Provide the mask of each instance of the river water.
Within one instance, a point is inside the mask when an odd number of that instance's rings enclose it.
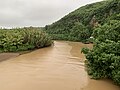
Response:
[[[4,61],[0,63],[0,90],[120,90],[120,88],[112,83],[111,81],[105,80],[93,80],[89,79],[84,67],[84,63],[83,63],[85,59],[84,55],[80,53],[80,49],[83,47],[87,47],[92,48],[92,45],[86,45],[81,43],[75,42],[69,42],[59,41],[55,41],[55,45],[54,46],[41,49],[33,51],[33,52],[18,56],[18,57]]]

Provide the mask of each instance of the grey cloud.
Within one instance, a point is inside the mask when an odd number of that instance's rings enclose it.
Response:
[[[44,25],[50,24],[59,19],[65,15],[81,6],[85,5],[86,4],[98,1],[103,1],[101,0],[1,0],[0,3],[0,26],[3,27],[14,27],[31,26],[46,26]]]

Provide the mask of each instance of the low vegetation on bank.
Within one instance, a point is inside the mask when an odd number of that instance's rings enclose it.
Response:
[[[0,52],[7,52],[20,51],[31,50],[40,48],[50,46],[52,43],[51,37],[49,37],[46,33],[41,30],[34,28],[20,28],[18,29],[1,29],[0,32]]]

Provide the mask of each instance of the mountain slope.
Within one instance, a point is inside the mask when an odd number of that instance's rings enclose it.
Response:
[[[119,15],[120,11],[120,0],[107,0],[105,1],[99,2],[91,4],[81,7],[78,9],[72,12],[64,17],[58,21],[50,25],[46,25],[45,28],[46,32],[48,32],[53,38],[54,39],[68,40],[79,41],[86,41],[86,39],[88,39],[91,35],[94,28],[100,25],[102,25],[111,19],[117,18],[116,17],[118,13]],[[75,31],[75,33],[77,34],[73,35]],[[83,26],[82,27],[82,28],[79,27]],[[85,28],[85,32],[84,30]]]

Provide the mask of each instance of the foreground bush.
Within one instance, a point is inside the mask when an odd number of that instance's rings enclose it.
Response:
[[[44,32],[43,31],[32,28],[22,28],[24,29],[20,29],[6,30],[0,30],[0,52],[19,51],[28,50],[40,48],[44,47],[49,46],[52,44],[51,38]]]
[[[92,78],[97,79],[105,78],[109,78],[113,80],[116,84],[120,85],[120,21],[116,20],[113,20],[104,25],[100,27],[95,30],[93,35],[95,38],[94,46],[92,50],[86,49],[87,48],[82,49],[82,53],[83,51],[85,55],[86,53],[86,63],[88,74],[92,76]]]

